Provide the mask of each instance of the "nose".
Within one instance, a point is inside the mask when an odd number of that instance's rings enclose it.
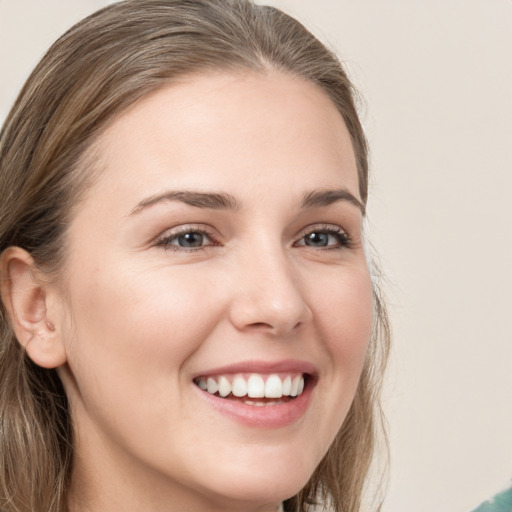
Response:
[[[306,301],[304,290],[301,286],[298,274],[289,258],[282,250],[275,251],[255,252],[240,258],[238,278],[235,284],[236,290],[230,308],[230,318],[232,323],[238,330],[248,332],[262,332],[278,337],[284,337],[308,322],[312,317],[312,312]]]

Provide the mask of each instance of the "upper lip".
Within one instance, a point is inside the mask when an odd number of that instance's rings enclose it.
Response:
[[[192,377],[194,378],[202,376],[215,375],[246,373],[258,373],[262,374],[283,373],[302,373],[316,376],[318,372],[315,366],[311,362],[294,359],[288,359],[277,361],[263,361],[253,360],[243,361],[223,366],[212,368],[199,372]]]

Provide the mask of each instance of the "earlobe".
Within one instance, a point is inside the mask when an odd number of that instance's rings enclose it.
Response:
[[[48,296],[50,285],[37,278],[37,272],[33,259],[27,251],[18,247],[10,247],[0,255],[1,297],[10,317],[16,337],[34,363],[45,368],[56,368],[66,362],[66,354],[61,334],[56,325],[55,316],[57,312],[49,308]]]

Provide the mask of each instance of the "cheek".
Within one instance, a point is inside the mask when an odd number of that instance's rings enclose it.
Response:
[[[70,282],[72,330],[69,340],[69,366],[72,376],[65,384],[73,412],[74,421],[81,432],[100,432],[136,452],[143,458],[150,457],[159,460],[158,446],[146,443],[148,438],[168,439],[169,425],[179,426],[184,423],[183,416],[188,406],[184,368],[214,328],[220,314],[219,307],[204,290],[208,283],[194,278],[182,270],[178,272],[162,269],[133,268],[105,264],[106,272],[99,270]],[[176,439],[182,439],[178,432]]]
[[[206,313],[212,310],[213,304],[203,292],[203,285],[199,279],[194,279],[176,272],[147,272],[135,269],[123,269],[110,264],[108,272],[99,271],[94,274],[90,274],[86,280],[76,281],[74,287],[71,291],[73,316],[79,332],[91,332],[98,331],[106,341],[138,351],[142,351],[150,346],[162,344],[162,348],[171,344],[175,354],[181,340],[188,339],[187,345],[193,345],[198,332],[208,329],[210,318]],[[202,311],[200,317],[197,311]]]
[[[176,387],[180,377],[179,370],[198,348],[214,327],[219,313],[206,293],[201,293],[205,284],[182,273],[161,270],[155,277],[155,272],[124,267],[119,265],[105,265],[109,272],[99,270],[85,274],[87,278],[78,278],[71,282],[71,313],[73,329],[69,344],[69,364],[84,398],[89,394],[94,401],[99,396],[110,403],[122,400],[129,389],[132,397],[140,396],[142,405],[148,401],[143,397],[152,396],[160,388],[168,392],[170,386]]]
[[[311,444],[314,455],[311,460],[316,464],[324,456],[346,418],[355,395],[364,364],[372,327],[372,314],[373,310],[371,281],[365,263],[361,262],[357,266],[332,269],[331,275],[317,275],[315,280],[310,279],[309,283],[315,283],[310,288],[310,304],[314,304],[314,327],[320,341],[317,345],[317,350],[325,364],[317,384],[316,393],[321,399],[314,402],[312,412],[315,420],[311,425],[310,437],[318,442]]]
[[[334,367],[345,371],[347,375],[358,377],[362,367],[371,333],[373,305],[372,300],[372,288],[370,278],[366,266],[354,271],[345,273],[337,279],[330,279],[323,293],[319,293],[315,301],[322,332]]]
[[[344,273],[326,283],[324,293],[320,293],[316,296],[318,329],[321,333],[329,369],[328,378],[318,380],[319,392],[326,398],[321,412],[325,420],[326,436],[327,443],[324,447],[325,451],[343,424],[355,395],[365,360],[372,329],[372,317],[373,309],[371,281],[366,266],[359,269]]]

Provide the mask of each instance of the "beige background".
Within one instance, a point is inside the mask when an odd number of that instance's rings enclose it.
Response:
[[[297,16],[322,39],[331,42],[346,62],[349,72],[366,99],[362,115],[371,144],[374,176],[369,212],[372,238],[379,248],[389,279],[395,342],[385,399],[391,434],[391,466],[390,487],[384,512],[466,512],[512,478],[512,187],[512,2],[508,0],[275,0],[274,4]],[[104,0],[0,0],[0,120],[4,117],[28,73],[50,42],[72,23],[108,2]]]

